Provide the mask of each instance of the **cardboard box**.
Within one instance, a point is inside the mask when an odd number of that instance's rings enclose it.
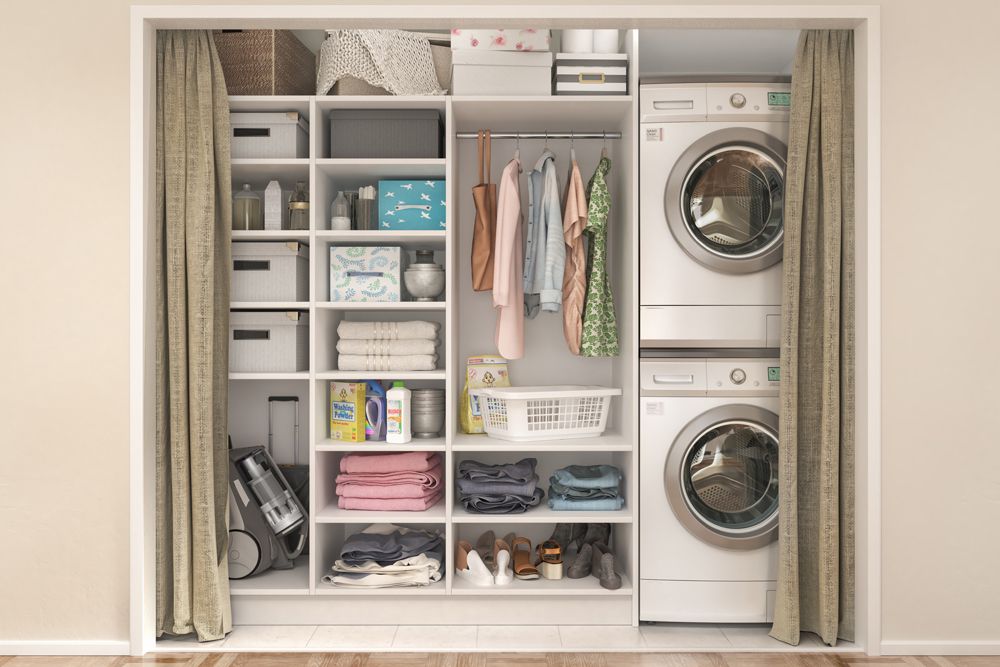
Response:
[[[330,438],[335,441],[356,442],[363,442],[365,438],[366,416],[365,418],[366,388],[365,383],[330,382]]]
[[[445,180],[383,180],[378,182],[379,216],[379,230],[430,230],[443,231],[446,226],[445,190]]]

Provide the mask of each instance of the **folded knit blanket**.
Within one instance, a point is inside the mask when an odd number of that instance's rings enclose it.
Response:
[[[345,473],[369,473],[426,472],[440,466],[443,458],[439,452],[418,451],[420,452],[380,453],[353,453],[345,455],[340,461],[340,472]]]
[[[436,340],[441,326],[439,323],[422,321],[386,322],[370,322],[342,321],[338,326],[337,331],[338,337],[342,340],[348,339],[361,340],[384,340],[421,339]]]
[[[444,476],[443,466],[439,465],[427,472],[402,472],[379,474],[356,473],[339,475],[336,479],[336,492],[338,496],[358,498],[423,498],[428,492],[440,490]]]
[[[423,511],[435,505],[443,495],[443,491],[437,491],[420,498],[362,498],[338,496],[338,507],[347,510],[393,511]]]
[[[375,339],[340,339],[336,346],[338,352],[342,354],[359,355],[393,356],[408,355],[432,355],[436,353],[437,340],[420,339],[381,340]]]
[[[398,356],[339,354],[338,359],[338,369],[348,371],[416,371],[435,370],[437,366],[437,354],[402,355]]]

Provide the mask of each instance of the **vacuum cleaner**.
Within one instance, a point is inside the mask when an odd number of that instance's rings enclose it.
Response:
[[[268,451],[261,447],[229,449],[230,486],[229,491],[230,521],[228,563],[230,579],[243,579],[272,569],[291,569],[294,565],[294,559],[303,553],[308,540],[308,523],[306,510]]]

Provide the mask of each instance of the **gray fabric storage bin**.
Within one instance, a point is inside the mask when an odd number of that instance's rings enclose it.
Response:
[[[330,158],[442,158],[442,126],[439,111],[431,109],[340,109],[330,111]]]
[[[308,314],[296,311],[276,312],[237,311],[230,313],[229,370],[233,372],[294,372],[307,371],[309,367],[309,349]]]
[[[230,114],[232,136],[231,141],[231,157],[235,159],[309,158],[307,121],[297,112],[290,112],[234,112]]]
[[[235,302],[308,301],[309,297],[308,261],[309,253],[308,245],[293,241],[285,242],[251,242],[232,242],[232,261],[231,300]]]

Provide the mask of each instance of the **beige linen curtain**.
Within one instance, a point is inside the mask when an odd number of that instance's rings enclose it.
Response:
[[[157,37],[156,152],[156,242],[156,569],[157,635],[197,633],[199,641],[221,639],[231,628],[227,559],[228,531],[228,465],[227,442],[228,381],[228,325],[231,201],[229,118],[225,81],[209,31],[159,31]]]
[[[839,638],[854,639],[854,435],[854,78],[853,35],[851,31],[812,30],[801,33],[792,76],[792,100],[786,181],[784,259],[782,365],[779,472],[779,562],[777,602],[772,637],[798,645],[800,631],[813,631],[831,646]]]

